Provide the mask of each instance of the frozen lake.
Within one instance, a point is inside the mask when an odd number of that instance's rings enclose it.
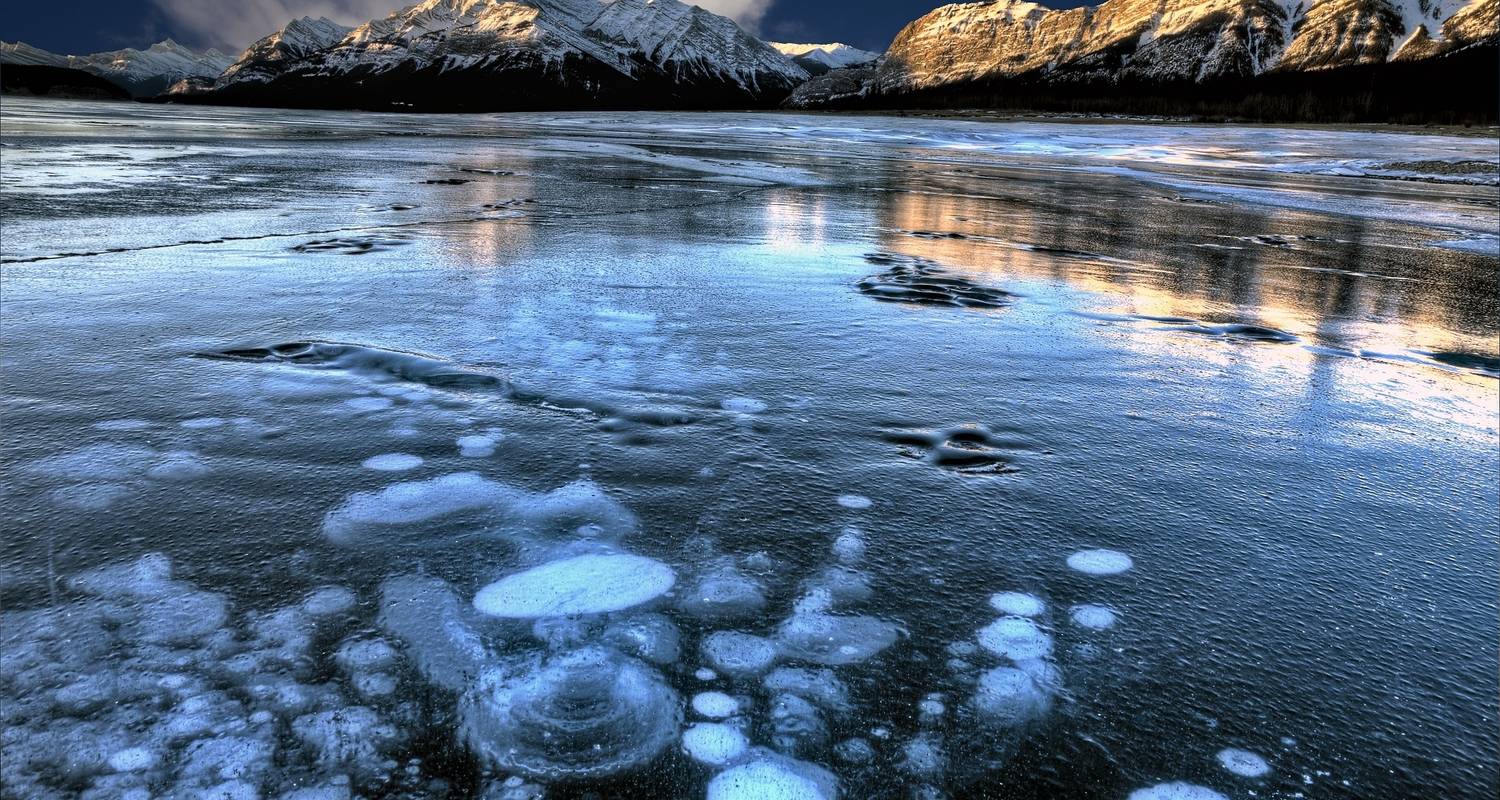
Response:
[[[1489,798],[1498,786],[1500,255],[1494,131],[1478,136],[1362,131],[731,114],[631,114],[435,117],[158,107],[5,99],[0,124],[4,548],[0,571],[0,793],[9,798],[294,797],[678,798]]]

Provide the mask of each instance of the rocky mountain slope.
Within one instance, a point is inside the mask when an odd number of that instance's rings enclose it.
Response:
[[[1058,11],[1020,0],[944,5],[905,27],[875,69],[849,74],[832,73],[807,83],[791,100],[793,106],[812,107],[859,100],[871,101],[985,86],[994,91],[1024,85],[1029,92],[1079,93],[1082,89],[1205,86],[1278,75],[1264,84],[1293,85],[1287,75],[1432,59],[1474,48],[1494,48],[1498,38],[1496,18],[1500,0],[1108,0],[1096,6]]]
[[[249,48],[200,101],[268,105],[445,110],[499,110],[533,108],[657,108],[766,106],[778,103],[809,75],[803,68],[725,18],[675,0],[426,0],[345,32],[324,21],[300,20]]]
[[[144,50],[125,49],[82,56],[59,55],[23,43],[0,43],[0,63],[66,68],[80,70],[105,79],[125,89],[134,96],[143,97],[159,94],[178,81],[190,78],[211,78],[220,74],[233,60],[217,50],[198,52],[167,39]]]

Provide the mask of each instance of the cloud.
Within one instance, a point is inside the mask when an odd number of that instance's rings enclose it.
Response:
[[[279,29],[291,20],[305,16],[317,17],[324,16],[344,24],[355,25],[384,16],[416,0],[150,0],[169,20],[175,33],[190,44],[216,47],[237,52],[257,40]],[[762,19],[774,0],[695,0],[695,4],[709,11],[730,17],[751,32],[757,32]]]
[[[758,32],[761,22],[774,0],[686,0],[704,9],[733,19],[752,34]]]
[[[165,14],[180,37],[195,45],[212,46],[237,52],[257,40],[279,29],[291,20],[305,16],[326,17],[345,24],[355,25],[384,16],[408,3],[401,0],[150,0],[153,4]]]

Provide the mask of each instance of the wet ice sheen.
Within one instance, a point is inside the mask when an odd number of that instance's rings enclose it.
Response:
[[[1317,509],[1311,530],[1373,512],[1425,564],[1424,537],[1475,561],[1444,534],[1493,502],[1471,482],[1492,464],[1457,443],[1494,420],[1465,406],[1463,389],[1500,372],[1488,341],[1484,251],[1436,251],[1427,241],[1478,236],[1463,192],[1350,189],[1347,215],[1258,213],[1247,181],[1184,188],[1194,158],[1231,171],[1267,155],[1230,128],[1222,148],[1189,129],[841,118],[566,115],[443,119],[293,114],[294,148],[249,115],[214,108],[159,148],[196,175],[224,168],[195,140],[242,124],[246,145],[232,164],[292,205],[218,188],[170,226],[141,224],[128,193],[62,208],[24,190],[49,164],[7,182],[6,261],[80,238],[125,249],[45,268],[7,265],[7,373],[22,375],[5,401],[16,558],[0,565],[4,792],[18,797],[521,798],[577,794],[716,798],[969,797],[1004,783],[1029,796],[1090,786],[1118,798],[1215,800],[1229,793],[1411,793],[1418,780],[1454,797],[1490,764],[1472,758],[1462,714],[1441,741],[1413,721],[1409,698],[1390,698],[1375,726],[1408,733],[1379,755],[1410,770],[1383,773],[1358,747],[1337,685],[1315,684],[1328,733],[1265,758],[1223,746],[1261,717],[1291,720],[1279,676],[1316,674],[1318,654],[1278,647],[1271,631],[1354,630],[1343,612],[1376,570],[1353,570],[1275,603],[1277,626],[1249,625],[1244,604],[1194,606],[1192,585],[1245,567],[1232,553],[1270,535],[1291,551],[1308,542],[1292,509]],[[53,103],[12,131],[7,99],[7,174],[38,148],[57,156],[104,127],[120,159],[169,119],[153,109]],[[1468,586],[1453,578],[1412,617],[1453,657],[1424,667],[1447,702],[1476,640]],[[1379,445],[1384,468],[1354,486],[1260,480],[1290,452],[1334,468],[1351,428],[1361,450]],[[1174,159],[1177,184],[1092,174],[1100,203],[1072,203],[1077,164]],[[749,140],[805,179],[837,170],[832,186],[760,192],[783,164],[738,163],[727,151]],[[1318,161],[1368,134],[1280,131],[1286,161]],[[127,251],[181,225],[208,241],[240,228],[276,238]],[[1355,654],[1335,633],[1323,638],[1360,685],[1403,653]],[[1135,573],[1126,554],[1062,549],[1090,537],[1136,549],[1151,582],[1090,577]],[[1436,435],[1396,444],[1371,435],[1370,422],[1415,417]],[[1214,659],[1165,675],[1166,656],[1202,659],[1205,639],[1239,673],[1226,685]],[[1203,730],[1175,773],[1154,755],[1181,730]],[[1146,691],[1179,691],[1222,722],[1212,726]],[[1329,183],[1311,177],[1278,194],[1330,203]],[[1400,343],[1367,348],[1372,308]],[[343,168],[372,146],[381,152],[379,175]],[[1154,504],[1161,479],[1182,487],[1182,507]],[[986,160],[995,152],[1027,164],[1024,180]],[[1451,464],[1437,492],[1416,465]],[[326,233],[355,220],[412,227]],[[242,348],[218,339],[226,331],[256,331]],[[1096,306],[1132,313],[1087,317],[1065,313]],[[640,146],[588,147],[600,134]],[[1267,512],[1241,525],[1246,497]],[[1322,536],[1335,561],[1352,551]],[[1413,281],[1403,260],[1435,274]],[[171,358],[194,347],[212,360]]]

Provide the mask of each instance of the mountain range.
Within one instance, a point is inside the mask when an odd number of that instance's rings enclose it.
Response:
[[[233,58],[213,49],[199,52],[167,39],[144,50],[125,49],[80,56],[55,54],[23,43],[0,43],[0,64],[53,67],[80,70],[116,84],[136,97],[148,97],[160,94],[179,81],[191,78],[212,78],[220,74],[234,62]]]
[[[1171,99],[1229,97],[1240,99],[1257,93],[1284,98],[1311,91],[1338,104],[1340,94],[1382,93],[1398,88],[1445,102],[1455,93],[1494,117],[1496,80],[1499,0],[1108,0],[1098,5],[1058,11],[1021,0],[998,0],[942,6],[904,27],[876,66],[832,72],[801,85],[788,104],[802,108],[950,105],[1079,105],[1092,110],[1141,110],[1140,98]]]
[[[168,40],[146,49],[63,57],[22,44],[0,44],[0,62],[81,70],[125,86],[133,95],[184,102],[267,106],[447,111],[546,109],[725,108],[948,108],[977,106],[1140,113],[1205,111],[1283,119],[1431,117],[1494,119],[1500,32],[1500,0],[1106,0],[1098,5],[1058,11],[1024,0],[992,0],[941,6],[906,26],[883,55],[841,44],[764,43],[729,19],[676,0],[426,0],[354,27],[309,17],[293,20],[231,59],[216,51],[197,53]]]

